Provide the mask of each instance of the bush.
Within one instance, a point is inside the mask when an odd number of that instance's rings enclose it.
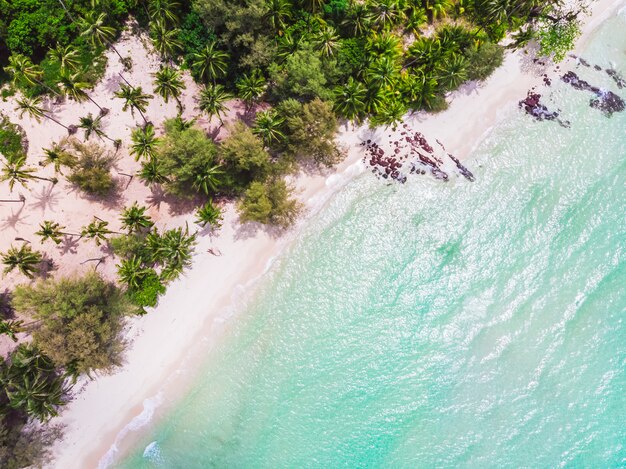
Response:
[[[470,49],[466,51],[467,65],[467,75],[469,80],[485,80],[502,64],[504,56],[504,48],[496,44],[489,42],[485,42],[477,49]]]
[[[14,159],[25,155],[28,149],[28,143],[25,133],[21,127],[11,122],[4,114],[0,113],[0,150],[8,162],[16,160]]]
[[[114,254],[122,258],[130,258],[135,256],[145,262],[149,262],[150,258],[150,254],[145,245],[145,236],[138,234],[130,234],[128,235],[122,235],[110,238],[109,243]]]
[[[158,275],[154,270],[152,270],[142,278],[137,288],[128,289],[128,295],[133,303],[140,307],[155,307],[158,302],[158,297],[165,292],[165,288]]]
[[[35,344],[54,361],[57,366],[65,367],[70,374],[77,375],[95,370],[109,371],[120,363],[121,353],[124,347],[121,335],[123,316],[132,312],[133,308],[125,295],[114,285],[106,281],[93,271],[81,278],[65,278],[58,280],[45,280],[32,285],[16,287],[13,304],[17,311],[41,321],[41,326],[33,334]]]
[[[286,182],[282,179],[275,179],[265,183],[257,182],[253,182],[245,193],[244,197],[238,202],[238,209],[240,213],[240,217],[243,222],[250,221],[274,225],[285,228],[292,224],[295,220],[300,210],[301,206],[295,199],[291,198],[294,189],[287,186]]]
[[[288,101],[282,106],[286,113],[286,133],[288,150],[299,159],[305,161],[312,161],[316,164],[329,167],[340,161],[343,155],[335,143],[334,138],[338,125],[338,121],[330,103],[316,99],[301,107],[301,112],[295,112],[294,102]]]
[[[114,156],[103,147],[96,144],[83,144],[74,139],[71,144],[76,153],[76,164],[73,166],[72,171],[68,178],[69,181],[77,186],[82,190],[92,195],[103,196],[107,195],[114,187],[115,183],[110,172],[115,160]]]
[[[242,190],[251,182],[255,180],[262,181],[267,177],[270,171],[270,156],[259,138],[253,133],[251,129],[241,122],[239,120],[233,127],[228,137],[224,140],[220,146],[220,151],[224,164],[229,176],[232,178],[234,187],[238,190]]]
[[[166,191],[174,195],[190,197],[203,192],[200,182],[200,177],[216,165],[217,147],[202,131],[195,128],[191,128],[180,131],[176,129],[172,122],[166,122],[166,134],[157,148],[156,157],[160,171],[168,179],[164,186]]]

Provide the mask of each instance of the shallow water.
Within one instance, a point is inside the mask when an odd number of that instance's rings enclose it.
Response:
[[[572,126],[568,130],[553,122],[536,123],[520,112],[492,132],[467,163],[478,179],[473,184],[459,177],[446,184],[423,177],[412,177],[407,184],[387,186],[367,173],[348,185],[309,223],[293,247],[278,262],[256,298],[208,358],[191,391],[148,432],[119,468],[293,467],[483,467],[626,466],[626,210],[626,112],[609,118],[588,106],[590,95],[557,82],[545,94],[547,106],[560,109]],[[612,61],[626,75],[626,10],[600,28],[582,56],[605,67]],[[583,79],[626,96],[604,73],[582,67],[576,71]]]

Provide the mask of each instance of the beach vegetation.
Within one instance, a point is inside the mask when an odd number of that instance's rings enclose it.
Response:
[[[68,180],[87,193],[96,196],[105,196],[110,193],[116,184],[111,173],[111,170],[115,161],[115,156],[103,146],[93,143],[82,143],[76,140],[72,140],[67,143],[68,147],[67,151],[73,152],[72,163]]]
[[[238,205],[241,222],[256,222],[274,225],[282,228],[286,228],[294,222],[301,208],[300,204],[293,196],[293,188],[289,187],[283,178],[272,178],[265,182],[256,181],[251,184],[244,194]]]
[[[196,223],[204,228],[208,225],[212,228],[217,228],[221,227],[221,222],[223,218],[222,212],[219,206],[214,203],[212,199],[211,199],[198,209],[196,213]]]
[[[41,252],[32,249],[30,245],[24,242],[21,246],[17,247],[12,246],[4,253],[0,254],[1,261],[4,266],[4,274],[7,274],[16,269],[22,274],[28,278],[31,279],[40,272],[40,266],[43,260],[43,256]]]
[[[13,306],[16,311],[37,321],[39,325],[33,333],[34,344],[53,361],[56,366],[61,367],[70,375],[75,376],[97,370],[107,372],[120,364],[121,356],[124,346],[121,335],[124,316],[133,312],[133,307],[125,295],[113,283],[105,281],[99,274],[92,272],[80,277],[42,280],[33,285],[18,286],[14,291]]]

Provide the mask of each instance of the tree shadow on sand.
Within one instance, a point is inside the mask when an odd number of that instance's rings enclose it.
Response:
[[[59,197],[57,193],[53,193],[55,186],[54,184],[51,184],[47,187],[42,187],[39,193],[34,193],[32,194],[36,201],[36,202],[30,205],[34,208],[37,208],[44,212],[48,209],[54,211],[59,202]]]
[[[23,204],[17,211],[18,212],[11,211],[11,215],[5,218],[3,222],[0,227],[3,231],[8,229],[12,229],[17,232],[17,225],[21,224],[25,224],[24,220],[28,219],[28,215],[24,216],[22,215],[24,208]]]
[[[162,203],[168,205],[168,213],[173,216],[187,214],[192,212],[202,205],[204,199],[200,196],[196,196],[191,198],[183,198],[168,194],[161,186],[151,186],[150,188],[151,194],[146,199],[147,206],[154,207],[160,211]]]

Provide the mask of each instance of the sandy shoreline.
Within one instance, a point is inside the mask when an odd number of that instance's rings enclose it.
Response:
[[[310,215],[321,209],[334,192],[365,169],[361,162],[362,148],[358,145],[363,138],[376,138],[388,133],[386,129],[372,133],[365,128],[342,127],[339,137],[342,144],[350,149],[348,157],[334,170],[322,175],[301,175],[293,181],[307,210],[307,215],[286,235],[277,238],[263,229],[252,233],[237,223],[237,217],[232,205],[228,207],[223,226],[218,236],[200,238],[192,268],[183,277],[172,283],[156,309],[134,321],[128,335],[131,343],[126,354],[126,365],[115,374],[101,377],[89,382],[82,382],[82,388],[56,421],[66,426],[64,439],[54,448],[55,460],[50,467],[65,468],[94,468],[115,442],[118,434],[131,420],[142,413],[144,400],[158,394],[168,379],[184,373],[193,374],[193,370],[184,370],[198,346],[191,346],[201,341],[205,350],[208,341],[216,340],[227,321],[230,313],[242,300],[254,281],[266,272],[272,260],[287,246]],[[467,158],[489,130],[508,115],[517,111],[517,102],[524,97],[528,89],[541,83],[541,74],[554,75],[553,67],[538,69],[524,53],[508,54],[503,65],[480,87],[467,86],[453,95],[453,100],[448,110],[435,116],[415,115],[407,119],[407,123],[424,134],[431,142],[438,138],[458,158]],[[577,46],[582,47],[594,29],[626,2],[622,0],[601,0],[593,4],[593,16],[587,19]],[[220,250],[223,256],[215,256],[205,253],[209,247]],[[177,381],[176,392],[185,391],[184,383]]]

